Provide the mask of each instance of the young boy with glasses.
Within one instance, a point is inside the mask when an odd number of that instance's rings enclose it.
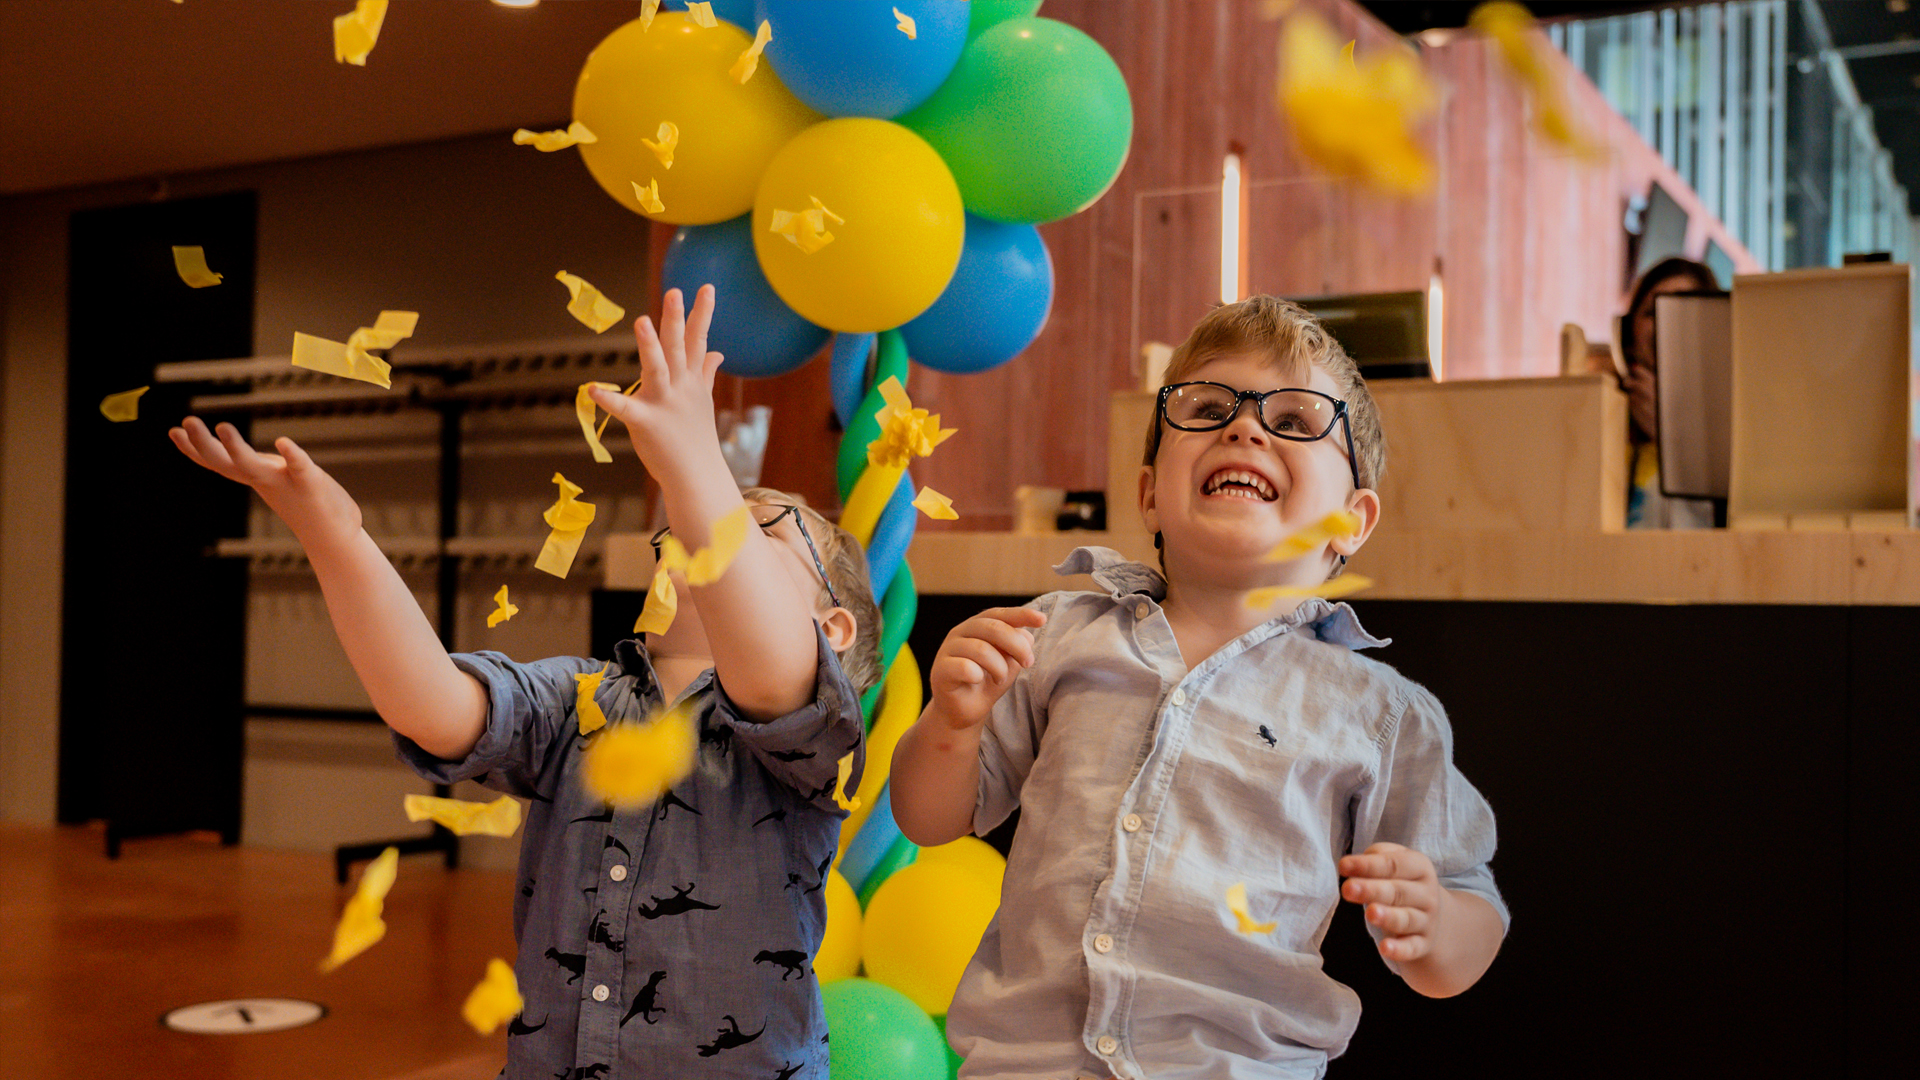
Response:
[[[442,784],[470,778],[529,800],[514,917],[523,1012],[509,1025],[507,1077],[623,1077],[827,1075],[827,1035],[819,988],[807,967],[825,928],[824,886],[845,814],[835,803],[839,760],[853,753],[852,786],[862,771],[859,693],[878,680],[878,618],[860,549],[850,536],[781,493],[755,488],[744,495],[757,522],[722,578],[699,587],[675,580],[682,602],[672,626],[651,640],[620,641],[610,663],[568,656],[520,664],[495,651],[448,655],[399,575],[362,529],[360,509],[290,438],[277,441],[278,454],[256,453],[229,424],[214,433],[193,417],[169,436],[195,462],[252,487],[289,524],[309,556],[343,646],[408,765]],[[685,314],[678,289],[667,292],[659,333],[645,316],[636,323],[643,378],[633,397],[595,389],[594,402],[623,422],[642,461],[659,482],[672,529],[692,552],[711,542],[711,526],[744,501],[721,454],[711,393],[721,357],[705,348],[715,298],[709,285]],[[581,786],[582,754],[599,732],[580,733],[579,680],[604,670],[593,697],[610,726],[643,722],[671,703],[693,700],[699,735],[697,766],[656,803],[625,811],[602,803]]]
[[[904,833],[925,846],[991,830],[1020,808],[999,910],[962,980],[947,1019],[966,1079],[1316,1077],[1344,1050],[1360,1016],[1357,995],[1323,973],[1319,949],[1340,897],[1360,905],[1384,961],[1420,994],[1449,997],[1478,981],[1499,948],[1509,917],[1487,867],[1496,843],[1491,809],[1451,763],[1451,732],[1442,708],[1427,691],[1355,650],[1380,646],[1347,605],[1304,594],[1332,579],[1378,523],[1384,447],[1375,406],[1352,360],[1307,312],[1285,301],[1261,295],[1211,311],[1173,355],[1148,436],[1138,504],[1161,552],[1161,573],[1102,548],[1078,548],[1057,570],[1092,574],[1099,591],[1050,593],[1021,608],[990,609],[951,632],[932,663],[931,702],[894,753],[891,806]],[[1344,509],[1360,526],[1283,562],[1268,560],[1278,544]],[[1293,585],[1295,597],[1254,607],[1256,589]]]

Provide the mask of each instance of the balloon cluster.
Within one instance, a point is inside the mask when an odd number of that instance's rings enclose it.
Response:
[[[770,376],[793,370],[820,350],[829,335],[900,329],[915,360],[941,371],[982,371],[1013,358],[1037,336],[1051,307],[1052,263],[1035,225],[1069,216],[1095,202],[1119,173],[1131,139],[1132,111],[1124,78],[1106,51],[1076,27],[1034,15],[1039,0],[756,0],[721,0],[708,20],[684,10],[664,10],[617,28],[587,58],[576,87],[573,117],[597,138],[578,147],[592,175],[615,200],[652,219],[680,225],[664,260],[663,289],[715,284],[721,305],[709,341],[733,375]]]
[[[972,837],[922,855],[895,825],[885,783],[894,745],[917,717],[925,694],[907,638],[918,606],[912,571],[903,558],[917,523],[912,480],[868,477],[867,447],[879,433],[880,384],[908,381],[908,356],[941,372],[976,373],[1012,359],[1040,333],[1054,292],[1052,262],[1036,226],[1085,210],[1109,188],[1124,162],[1133,129],[1128,89],[1113,58],[1079,29],[1035,15],[1040,0],[716,0],[694,12],[673,1],[614,31],[588,56],[576,88],[573,117],[597,138],[578,147],[591,174],[616,201],[652,219],[680,225],[665,255],[662,289],[715,285],[720,303],[708,341],[732,375],[775,376],[799,367],[833,336],[833,405],[845,430],[836,471],[845,524],[866,549],[874,595],[880,599],[882,680],[861,701],[868,724],[867,767],[828,888],[827,937],[815,962],[832,1031],[834,1080],[942,1080],[958,1067],[942,1039],[946,1006],[997,905],[1003,860]]]

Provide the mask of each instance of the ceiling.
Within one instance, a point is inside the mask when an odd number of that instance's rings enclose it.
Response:
[[[572,89],[580,66],[597,41],[639,12],[633,0],[550,2],[520,10],[474,0],[394,2],[365,68],[335,62],[332,50],[332,18],[353,8],[351,0],[185,0],[2,0],[0,7],[0,153],[0,195],[433,140],[525,126],[564,124],[570,115]]]
[[[334,62],[330,20],[351,8],[350,0],[2,0],[0,9],[0,138],[0,196],[562,123],[569,117],[573,79],[599,39],[638,13],[635,0],[550,0],[530,8],[510,8],[477,0],[397,0],[365,68]],[[1886,147],[1893,151],[1896,176],[1920,200],[1920,0],[1825,0],[1820,6]],[[1364,5],[1400,33],[1463,24],[1474,2],[1373,2]],[[1668,4],[1540,1],[1530,6],[1542,18],[1595,17]]]

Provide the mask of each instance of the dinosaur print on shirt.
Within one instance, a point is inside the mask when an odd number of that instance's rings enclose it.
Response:
[[[650,920],[665,916],[684,914],[696,910],[719,910],[720,905],[707,903],[691,896],[692,891],[698,887],[696,883],[690,883],[683,888],[677,885],[672,886],[673,895],[663,900],[656,896],[650,896],[651,906],[643,904],[636,909],[637,915]]]
[[[734,1016],[726,1015],[722,1018],[727,1022],[728,1027],[720,1029],[712,1043],[697,1045],[699,1056],[706,1057],[714,1056],[724,1050],[734,1049],[748,1044],[759,1038],[765,1031],[764,1021],[761,1029],[749,1034],[743,1034]]]

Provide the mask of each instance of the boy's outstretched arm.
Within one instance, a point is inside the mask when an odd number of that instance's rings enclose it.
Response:
[[[1430,998],[1451,997],[1471,987],[1487,971],[1500,947],[1505,933],[1501,918],[1492,905],[1473,893],[1441,887],[1430,858],[1400,844],[1374,843],[1360,854],[1342,857],[1337,871],[1347,877],[1340,892],[1347,901],[1364,904],[1366,921],[1381,932],[1378,948],[1412,989]]]
[[[206,468],[254,489],[294,532],[315,571],[337,634],[375,709],[390,726],[439,758],[465,758],[484,732],[489,704],[484,687],[456,667],[398,572],[362,528],[362,512],[348,493],[289,438],[278,439],[275,455],[256,452],[231,424],[221,423],[213,433],[196,417],[189,417],[168,436],[186,456]]]
[[[711,285],[701,287],[691,312],[685,312],[679,289],[666,292],[659,331],[645,315],[634,323],[642,369],[640,385],[632,396],[597,388],[591,394],[596,404],[622,421],[642,462],[660,484],[670,530],[691,553],[711,543],[711,524],[744,504],[739,489],[721,451],[713,403],[713,385],[722,357],[705,346],[716,299]],[[745,542],[720,580],[693,590],[719,679],[728,696],[748,717],[766,721],[792,712],[813,701],[818,654],[813,609],[780,564],[775,545],[759,528],[748,528]]]
[[[939,846],[971,833],[980,780],[979,751],[982,728],[996,701],[1011,687],[1019,672],[1034,663],[1034,642],[1029,630],[1045,624],[1046,614],[1025,608],[992,608],[956,627],[947,635],[931,666],[931,702],[895,747],[889,786],[893,814],[903,834],[920,846]]]

